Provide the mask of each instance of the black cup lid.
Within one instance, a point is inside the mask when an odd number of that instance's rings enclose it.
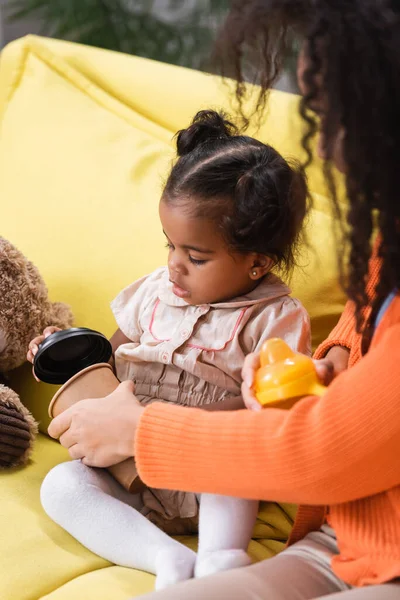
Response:
[[[50,335],[40,345],[34,360],[34,372],[37,378],[44,382],[59,385],[63,384],[80,371],[89,366],[103,362],[108,362],[112,354],[112,348],[110,343],[104,335],[94,330],[86,328],[70,328]]]

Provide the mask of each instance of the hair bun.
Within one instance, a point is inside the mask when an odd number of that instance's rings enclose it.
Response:
[[[198,146],[203,143],[230,137],[237,134],[237,127],[227,119],[224,113],[211,110],[202,110],[196,114],[191,124],[188,128],[181,130],[177,133],[177,152],[178,156],[182,156],[192,152]]]

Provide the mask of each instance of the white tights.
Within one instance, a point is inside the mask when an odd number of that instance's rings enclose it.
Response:
[[[203,494],[200,499],[199,532],[199,549],[197,554],[164,533],[139,512],[143,507],[140,495],[132,495],[119,485],[106,470],[87,467],[77,460],[58,465],[50,471],[44,480],[41,490],[41,499],[44,510],[57,523],[90,550],[109,561],[122,566],[139,569],[156,574],[156,589],[161,589],[194,576],[201,577],[232,568],[248,565],[251,561],[246,552],[256,518],[258,507],[258,502],[213,495]]]

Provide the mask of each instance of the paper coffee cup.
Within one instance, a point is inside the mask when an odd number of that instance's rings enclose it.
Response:
[[[116,377],[110,364],[106,363],[99,363],[90,366],[79,372],[67,381],[57,392],[54,396],[49,406],[49,414],[51,418],[54,418],[71,406],[80,401],[87,398],[102,398],[113,392],[118,386],[120,382]],[[138,475],[134,459],[130,458],[107,469],[113,476],[125,489],[131,493],[137,493],[143,489],[144,485],[141,481]]]

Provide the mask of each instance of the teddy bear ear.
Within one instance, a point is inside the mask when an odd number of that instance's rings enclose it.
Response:
[[[53,325],[58,327],[61,329],[65,329],[70,328],[73,324],[73,315],[71,310],[68,305],[63,303],[56,302],[51,304],[51,314],[48,319],[48,325]]]

